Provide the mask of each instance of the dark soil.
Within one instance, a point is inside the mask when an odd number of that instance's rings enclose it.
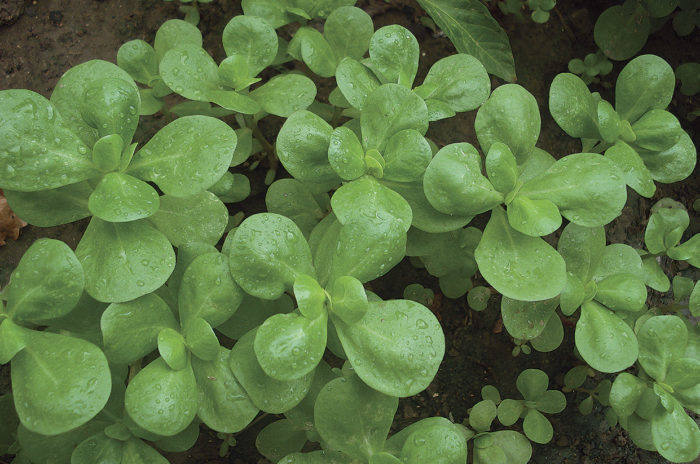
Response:
[[[126,41],[138,38],[152,43],[157,27],[167,19],[180,17],[177,2],[151,0],[0,0],[0,89],[28,88],[48,97],[59,77],[70,67],[91,59],[115,60],[118,47]],[[403,287],[416,281],[434,290],[440,303],[433,306],[444,327],[447,346],[446,355],[437,377],[425,392],[401,402],[394,426],[399,429],[423,417],[439,415],[461,422],[467,417],[468,409],[480,400],[480,388],[487,384],[497,385],[504,397],[518,398],[514,380],[524,368],[541,368],[549,374],[552,388],[561,388],[565,371],[579,362],[573,353],[573,327],[567,324],[564,344],[552,353],[511,356],[513,343],[500,324],[497,298],[493,298],[489,309],[480,313],[469,311],[465,297],[454,301],[440,296],[437,281],[405,260],[385,277],[371,285],[382,298],[402,298]],[[580,150],[577,142],[564,134],[546,111],[549,83],[558,72],[566,72],[567,61],[593,51],[593,23],[603,9],[618,2],[590,2],[583,0],[561,1],[550,20],[542,25],[502,15],[497,7],[491,10],[509,35],[515,58],[518,81],[536,97],[542,113],[542,132],[538,146],[558,157]],[[619,427],[610,428],[603,419],[605,411],[598,405],[591,416],[580,416],[575,405],[585,397],[572,393],[566,395],[570,406],[560,415],[550,416],[556,434],[549,445],[534,445],[533,463],[665,463],[657,454],[639,450]],[[692,214],[689,235],[700,232],[700,223],[691,205],[700,195],[698,179],[700,169],[696,169],[692,177],[681,183],[659,186],[653,199],[640,198],[630,191],[629,199],[621,217],[607,227],[608,240],[641,247],[651,204],[668,195],[684,204]],[[418,39],[422,49],[418,83],[435,61],[456,51],[447,38],[426,28],[419,20],[424,14],[413,0],[360,0],[357,4],[373,16],[376,28],[393,22],[406,26]],[[270,415],[236,436],[239,444],[224,458],[218,456],[220,440],[205,426],[195,447],[188,452],[167,456],[174,463],[267,463],[254,448],[255,435],[274,416]],[[24,227],[19,239],[0,248],[0,286],[5,284],[24,251],[39,237],[59,238],[75,248],[86,226],[84,221],[55,228]],[[652,35],[641,53],[657,53],[675,67],[684,62],[700,61],[700,34],[679,39],[668,22]],[[217,0],[201,7],[201,24],[205,48],[219,60],[223,57],[220,32],[231,17],[241,13],[240,1]],[[432,125],[428,135],[439,145],[460,141],[476,142],[473,127],[475,111]],[[676,93],[669,110],[677,115],[698,146],[697,128],[684,117],[699,106],[699,101]],[[242,209],[248,214],[264,209],[264,188],[254,188],[251,198],[231,211]],[[593,87],[611,101],[616,75],[625,63],[615,63],[614,71]],[[667,270],[670,276],[680,273],[698,279],[697,272],[673,263]],[[163,118],[143,118],[145,135],[164,124]],[[0,394],[9,390],[9,369],[0,367]],[[319,82],[319,96],[328,95],[330,81]],[[276,129],[274,122],[263,127],[272,140]],[[651,303],[663,302],[665,297],[650,293]],[[10,463],[11,457],[0,457],[0,464]],[[493,87],[503,83],[493,78]]]

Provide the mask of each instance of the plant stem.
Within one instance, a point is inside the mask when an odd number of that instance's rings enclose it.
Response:
[[[251,129],[253,135],[261,144],[267,156],[270,169],[276,171],[278,166],[279,161],[276,155],[274,146],[266,139],[252,115],[245,115],[244,118],[247,127]]]

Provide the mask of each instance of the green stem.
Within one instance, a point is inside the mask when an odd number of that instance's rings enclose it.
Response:
[[[253,117],[249,115],[245,115],[244,118],[247,127],[251,129],[253,135],[261,144],[267,156],[270,170],[276,171],[278,166],[279,161],[276,155],[274,146],[266,139]]]
[[[141,365],[142,359],[140,359],[135,362],[129,366],[128,380],[127,383],[128,385],[138,373],[141,369]]]
[[[589,152],[593,153],[597,153],[599,154],[603,152],[612,146],[613,145],[607,142],[601,141],[589,150]]]

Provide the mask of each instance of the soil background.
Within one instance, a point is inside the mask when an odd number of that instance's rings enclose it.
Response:
[[[179,3],[153,0],[0,0],[0,89],[27,88],[49,97],[58,79],[70,67],[91,59],[102,59],[114,62],[119,45],[131,39],[142,39],[152,44],[158,26],[167,19],[183,17],[178,11]],[[402,400],[393,427],[398,430],[421,418],[438,415],[461,422],[468,416],[468,409],[480,400],[480,388],[487,384],[497,385],[503,397],[519,398],[514,382],[519,372],[527,368],[541,368],[550,375],[550,388],[561,388],[566,370],[579,363],[573,351],[573,321],[565,321],[565,341],[555,352],[512,356],[513,341],[501,327],[498,308],[501,298],[492,298],[488,309],[479,313],[469,310],[465,298],[451,300],[441,297],[437,280],[405,260],[387,275],[370,285],[382,298],[401,298],[406,285],[417,282],[435,291],[436,300],[432,307],[442,322],[446,338],[446,355],[436,378],[427,390],[414,397]],[[560,1],[548,22],[541,25],[504,14],[491,2],[492,14],[506,30],[514,52],[518,82],[536,96],[542,115],[542,131],[538,145],[558,158],[580,150],[580,144],[563,133],[546,111],[549,85],[556,74],[567,71],[567,61],[596,50],[592,34],[595,19],[607,7],[621,2]],[[605,409],[597,405],[590,416],[581,416],[576,407],[585,394],[567,393],[568,407],[563,413],[549,416],[554,428],[554,439],[547,445],[533,445],[533,463],[664,463],[658,454],[639,450],[619,427],[609,427],[604,420]],[[651,205],[667,195],[684,204],[691,214],[691,225],[683,240],[700,231],[698,213],[692,210],[693,201],[700,196],[698,168],[685,182],[659,186],[653,199],[641,198],[629,190],[628,202],[621,216],[606,227],[608,242],[620,242],[641,248]],[[442,32],[429,29],[420,20],[426,13],[412,0],[360,0],[357,4],[374,18],[375,28],[395,23],[405,26],[417,37],[421,47],[421,59],[417,82],[421,82],[432,63],[456,51]],[[218,455],[220,442],[215,433],[203,426],[199,441],[189,452],[167,455],[172,463],[268,463],[254,449],[254,440],[259,430],[276,417],[267,416],[236,436],[238,443],[225,458]],[[39,237],[60,239],[75,248],[87,224],[81,221],[54,228],[25,227],[18,239],[0,247],[0,286],[5,285],[23,253]],[[682,63],[700,60],[700,35],[697,29],[690,37],[678,38],[668,21],[652,34],[641,53],[657,53],[675,68]],[[220,35],[229,18],[242,13],[239,0],[218,0],[200,7],[204,46],[219,62],[224,56]],[[431,125],[428,135],[440,146],[464,140],[478,146],[472,126],[476,112],[469,112]],[[691,122],[685,116],[700,106],[700,98],[685,97],[677,91],[670,108],[698,146],[698,120]],[[264,210],[263,168],[249,174],[254,189],[249,200],[231,207],[232,214],[242,209],[247,215]],[[590,86],[612,102],[615,79],[625,62],[614,62],[614,72]],[[145,140],[168,121],[159,116],[144,117],[135,141]],[[698,279],[698,271],[670,260],[665,268],[670,277],[679,274]],[[9,366],[0,367],[0,395],[9,390]],[[272,141],[281,121],[271,120],[262,127]],[[319,100],[329,95],[331,80],[318,80]],[[650,291],[649,304],[664,304],[670,297]],[[478,216],[472,225],[483,228],[486,218]],[[11,456],[0,457],[0,464],[10,463]],[[504,83],[494,76],[492,87]],[[588,380],[591,387],[604,377]],[[484,284],[477,274],[474,285]]]

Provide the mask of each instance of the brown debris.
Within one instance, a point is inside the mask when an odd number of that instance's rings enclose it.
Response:
[[[20,229],[28,224],[16,216],[10,207],[3,193],[2,189],[0,189],[0,246],[5,244],[5,238],[8,237],[14,240],[18,239]]]

